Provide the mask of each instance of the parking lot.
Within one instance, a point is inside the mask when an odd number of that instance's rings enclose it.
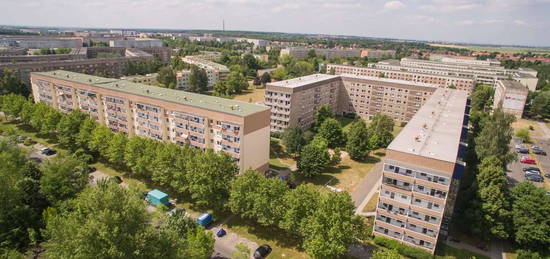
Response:
[[[533,138],[533,144],[524,144],[529,147],[529,154],[518,154],[518,160],[512,163],[508,167],[507,174],[509,181],[511,185],[515,185],[521,182],[526,180],[526,179],[522,170],[525,167],[531,167],[529,166],[537,167],[541,169],[541,175],[550,173],[550,156],[539,155],[533,154],[531,147],[532,145],[536,145],[542,148],[546,153],[550,152],[550,139],[546,138]],[[520,160],[522,156],[526,156],[532,158],[536,160],[536,165],[532,165],[521,163]],[[550,187],[550,179],[544,176],[544,180],[546,183],[546,188]],[[540,183],[534,182],[535,186],[544,187],[544,183]]]

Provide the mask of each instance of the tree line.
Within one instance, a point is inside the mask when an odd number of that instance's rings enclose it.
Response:
[[[492,97],[492,88],[485,86],[477,86],[472,95],[470,118],[470,132],[467,140],[469,148],[465,157],[467,165],[466,170],[462,179],[458,198],[455,218],[459,227],[468,233],[482,238],[488,241],[492,239],[511,240],[526,253],[539,258],[539,253],[548,255],[550,244],[550,219],[546,215],[550,215],[550,196],[546,195],[544,189],[535,187],[530,181],[524,181],[509,189],[506,175],[507,165],[518,158],[509,146],[514,132],[510,125],[516,120],[514,116],[497,109],[491,113]]]

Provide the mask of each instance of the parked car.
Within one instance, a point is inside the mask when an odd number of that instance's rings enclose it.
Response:
[[[548,154],[544,151],[540,149],[533,149],[533,153],[539,155],[544,155],[544,156]]]
[[[530,164],[536,164],[536,161],[532,158],[524,156],[523,156],[520,161],[521,163]]]
[[[536,167],[526,167],[522,169],[524,172],[527,171],[539,171],[540,173],[540,168]]]
[[[543,177],[542,177],[539,175],[532,174],[528,174],[527,176],[526,174],[526,179],[530,181],[538,182],[542,182],[544,181]]]
[[[216,236],[219,237],[224,237],[222,236],[226,235],[226,231],[222,228],[221,228],[216,232]]]
[[[198,225],[205,227],[212,222],[213,216],[212,218],[212,214],[208,213],[205,213],[198,217],[196,221]]]
[[[269,245],[265,244],[263,244],[256,249],[254,253],[254,258],[257,259],[262,259],[266,257],[271,253],[272,249]]]
[[[50,148],[44,148],[40,150],[41,154],[43,154],[47,156],[49,156],[54,154],[57,152],[54,149]]]
[[[542,172],[533,170],[531,171],[524,171],[524,174],[527,175],[539,175],[540,177],[541,173]]]
[[[548,191],[547,190],[546,195],[550,196],[550,191]]]
[[[531,148],[534,149],[542,149],[540,146],[532,145]]]
[[[550,178],[550,173],[548,173],[544,175],[546,178]]]
[[[26,140],[30,138],[26,136],[18,136],[16,139],[18,143],[22,143]]]
[[[517,148],[516,151],[518,153],[525,154],[529,154],[529,149],[525,148]]]

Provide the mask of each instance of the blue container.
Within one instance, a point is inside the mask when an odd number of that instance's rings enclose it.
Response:
[[[160,205],[158,204],[163,204],[167,206],[171,205],[170,204],[168,199],[168,195],[165,193],[156,189],[151,191],[147,194],[147,198],[149,202],[150,203],[155,206]]]
[[[199,217],[197,219],[197,224],[198,224],[204,227],[208,225],[212,220],[212,214],[208,213],[204,213]]]

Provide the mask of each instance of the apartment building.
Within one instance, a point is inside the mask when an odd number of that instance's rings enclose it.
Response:
[[[328,59],[337,58],[341,58],[360,57],[361,53],[361,49],[332,49],[316,48],[294,47],[289,47],[280,50],[280,56],[287,55],[296,59],[305,59],[308,55],[311,50],[314,50],[317,56],[324,56]]]
[[[496,86],[497,80],[505,80],[512,79],[521,83],[532,91],[535,91],[538,80],[536,71],[528,69],[506,69],[500,66],[487,64],[484,65],[476,64],[436,61],[424,60],[409,58],[403,58],[400,60],[387,60],[376,63],[369,63],[368,66],[372,68],[412,72],[417,73],[441,75],[461,77],[470,78],[474,79],[476,83],[481,83]],[[464,60],[469,62],[472,60]]]
[[[523,112],[524,108],[527,98],[529,90],[519,82],[511,80],[499,80],[496,85],[495,90],[493,108],[495,109],[498,107],[502,108],[503,111],[514,115],[518,119],[522,117]]]
[[[363,50],[362,50],[360,55],[361,57],[376,58],[394,57],[396,55],[396,51],[394,50],[390,50],[370,49],[365,49]]]
[[[431,96],[387,148],[386,155],[383,160],[382,175],[379,199],[377,203],[373,234],[396,240],[405,244],[421,248],[433,254],[439,238],[446,237],[455,202],[460,180],[465,164],[462,159],[466,147],[460,143],[466,138],[464,128],[468,122],[468,92],[459,90],[438,88]]]
[[[177,83],[176,88],[179,90],[186,90],[189,86],[189,79],[191,72],[192,71],[184,69],[176,73],[176,77]]]
[[[224,80],[230,72],[228,68],[224,65],[220,64],[194,56],[186,56],[181,59],[186,63],[195,65],[205,70],[208,78],[208,88],[212,89],[216,83],[220,80]]]
[[[289,127],[309,128],[314,121],[314,113],[320,106],[329,105],[335,113],[340,115],[349,114],[355,114],[366,120],[371,119],[375,114],[380,113],[390,115],[396,122],[407,122],[416,112],[433,92],[437,89],[437,85],[374,77],[351,75],[338,75],[316,74],[288,80],[267,83],[264,103],[271,109],[271,131],[281,131]]]
[[[327,64],[327,72],[337,75],[348,74],[361,76],[378,77],[415,82],[425,83],[438,85],[438,86],[443,88],[454,87],[457,89],[472,92],[475,86],[475,80],[471,78],[452,76],[428,74],[394,70],[382,69],[370,67],[362,67],[345,65],[331,64]]]
[[[81,38],[61,37],[50,37],[40,36],[6,35],[2,35],[0,38],[0,46],[7,47],[9,46],[14,47],[18,47],[28,49],[37,49],[46,48],[50,49],[61,48],[78,48],[83,46],[83,42]]]
[[[110,40],[109,45],[110,47],[114,47],[135,48],[158,48],[163,47],[163,43],[161,40],[157,39],[141,39],[129,40],[117,39],[115,40]]]
[[[100,77],[66,71],[59,70],[48,72],[30,73],[34,100],[45,103],[64,112],[79,109],[116,132],[123,132],[131,136],[138,136],[176,143],[182,145],[187,144],[198,149],[211,149],[225,152],[235,160],[241,170],[252,168],[263,172],[268,168],[269,150],[269,109],[265,106],[235,101],[227,99],[135,83],[124,80]]]

